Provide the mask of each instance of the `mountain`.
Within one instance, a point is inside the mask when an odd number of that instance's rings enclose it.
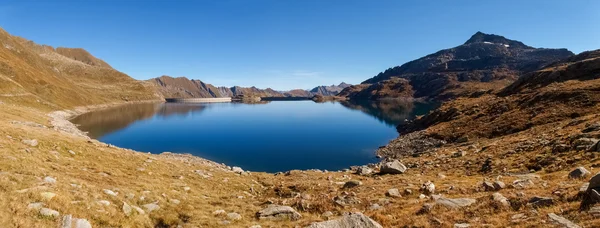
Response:
[[[26,39],[11,35],[0,28],[0,93],[6,102],[11,102],[30,105],[46,109],[67,108],[79,106],[128,101],[151,100],[163,99],[161,95],[157,93],[154,87],[149,83],[138,81],[112,68],[105,62],[93,56],[85,50],[80,48],[56,48],[44,45],[39,45]]]
[[[342,82],[338,85],[324,86],[320,86],[316,87],[310,91],[298,89],[280,92],[269,88],[265,89],[261,89],[254,87],[244,87],[236,86],[228,88],[229,87],[216,87],[210,84],[207,84],[199,80],[191,80],[185,77],[179,77],[175,78],[168,76],[162,76],[160,77],[151,79],[147,81],[152,83],[158,87],[158,89],[163,96],[169,98],[201,98],[224,97],[246,96],[261,97],[312,97],[316,95],[320,95],[331,96],[335,95],[350,85]]]
[[[324,86],[320,86],[316,87],[309,91],[312,95],[313,95],[334,96],[341,92],[344,89],[352,85],[343,82],[338,85]]]
[[[260,97],[284,97],[285,95],[270,88],[265,89],[261,89],[254,87],[243,87],[235,86],[230,88],[224,87],[216,87],[210,84],[207,84],[199,80],[193,80],[183,77],[174,78],[169,76],[162,76],[160,77],[148,80],[150,82],[156,85],[164,97],[171,98],[206,98],[227,97],[242,96],[240,95]]]
[[[565,49],[556,49],[534,48],[517,41],[508,39],[502,36],[477,32],[463,44],[453,48],[442,50],[402,65],[390,68],[363,82],[360,86],[350,87],[344,92],[349,98],[358,99],[373,99],[368,95],[380,93],[377,89],[391,87],[379,85],[374,87],[369,85],[393,83],[397,81],[385,81],[393,78],[404,78],[408,81],[414,92],[413,98],[432,98],[442,100],[464,95],[465,91],[469,94],[492,87],[497,88],[502,87],[517,79],[521,74],[536,70],[550,63],[573,56],[573,53]],[[488,84],[502,84],[497,86]]]

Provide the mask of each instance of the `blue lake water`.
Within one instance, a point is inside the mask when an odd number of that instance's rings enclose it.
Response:
[[[316,103],[312,101],[274,101],[259,104],[227,103],[190,104],[168,103],[127,105],[85,114],[72,120],[79,128],[100,141],[122,147],[144,152],[159,153],[165,152],[188,153],[232,166],[239,166],[246,170],[274,172],[296,169],[315,169],[336,170],[377,161],[374,151],[399,135],[394,127],[400,122],[428,112],[434,106],[429,104],[388,102],[364,103],[336,102]]]

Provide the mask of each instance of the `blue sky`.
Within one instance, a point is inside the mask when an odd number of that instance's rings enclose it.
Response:
[[[41,44],[84,48],[121,71],[137,79],[146,79],[162,75],[185,76],[221,86],[246,86],[269,87],[279,90],[298,88],[308,89],[318,85],[345,82],[358,83],[386,69],[443,49],[460,45],[477,31],[502,35],[536,47],[567,48],[577,53],[600,48],[600,1],[590,0],[561,1],[557,0],[501,1],[460,0],[436,1],[386,0],[376,1],[360,0],[216,0],[212,1],[104,0],[56,0],[52,1],[32,0],[0,0],[0,26],[12,34],[27,38]]]

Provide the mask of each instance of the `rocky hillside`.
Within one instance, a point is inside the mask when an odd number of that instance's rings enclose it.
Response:
[[[83,49],[57,48],[38,44],[20,37],[12,36],[0,28],[0,96],[6,102],[25,104],[51,109],[117,102],[144,100],[153,100],[162,99],[161,95],[157,93],[151,84],[134,80],[129,76],[111,68],[108,64],[94,57]]]
[[[344,88],[345,88],[351,85],[344,83],[338,85],[326,86],[319,86],[310,91],[299,89],[281,92],[269,88],[265,89],[261,89],[254,87],[244,87],[236,86],[228,88],[229,87],[216,87],[210,84],[207,84],[199,80],[191,80],[184,77],[179,77],[175,78],[168,76],[161,76],[161,77],[148,80],[150,82],[156,85],[163,96],[169,98],[205,98],[228,97],[242,96],[259,97],[312,97],[316,95],[326,95],[328,96],[337,94]]]
[[[570,57],[573,53],[565,49],[554,49],[534,48],[517,41],[500,36],[478,32],[463,44],[453,48],[442,50],[402,65],[390,68],[363,82],[362,85],[370,85],[378,83],[388,83],[385,81],[395,77],[407,79],[414,92],[413,97],[418,98],[427,98],[446,99],[464,95],[462,90],[471,90],[475,83],[482,84],[499,84],[499,86],[493,85],[476,85],[483,88],[491,87],[495,88],[505,86],[508,81],[514,81],[523,73],[535,70],[553,62]],[[360,89],[352,88],[344,93],[354,98],[369,99],[368,94],[376,94],[379,87],[359,86],[369,91],[362,92],[363,96],[356,95]],[[470,82],[469,86],[464,86],[464,82]]]
[[[320,86],[316,87],[309,91],[313,96],[315,95],[330,96],[334,96],[341,92],[344,89],[352,85],[343,82],[338,85],[322,86]]]

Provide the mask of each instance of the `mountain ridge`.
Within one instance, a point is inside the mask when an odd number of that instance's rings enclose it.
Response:
[[[444,100],[457,97],[460,92],[450,91],[460,86],[465,82],[502,83],[507,84],[501,80],[514,81],[523,73],[539,69],[549,64],[575,55],[567,49],[534,48],[526,45],[519,41],[509,39],[502,36],[477,32],[468,39],[464,44],[448,49],[444,49],[398,66],[389,68],[375,76],[362,82],[361,84],[371,84],[380,83],[393,77],[398,77],[408,79],[414,92],[415,98],[422,98]],[[355,96],[360,90],[370,88],[366,86],[356,87],[347,89],[344,93],[355,99],[369,99],[365,97]],[[378,93],[376,91],[362,94],[369,94]]]

